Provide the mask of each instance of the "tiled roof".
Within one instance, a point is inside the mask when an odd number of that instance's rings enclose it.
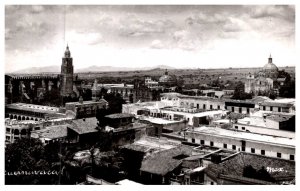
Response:
[[[206,172],[211,175],[217,176],[221,175],[239,178],[243,176],[243,170],[245,166],[250,165],[255,169],[258,170],[262,169],[263,166],[275,180],[284,178],[282,177],[291,178],[295,177],[295,162],[282,159],[273,158],[259,155],[242,152],[230,158],[221,163],[217,164],[211,164],[207,166]]]
[[[271,116],[267,116],[267,120],[268,119],[275,121],[280,122],[286,121],[293,117],[294,116],[288,115],[269,115]]]
[[[80,119],[74,120],[72,121],[70,126],[68,127],[73,130],[79,134],[82,134],[95,132],[99,131],[96,129],[98,120],[97,122],[97,120],[96,117],[92,117],[90,118]]]
[[[259,105],[265,106],[269,106],[282,107],[291,107],[294,105],[291,103],[287,103],[273,102],[264,102]]]
[[[34,133],[38,134],[40,138],[46,138],[53,139],[62,138],[67,136],[67,127],[71,125],[58,125],[56,126],[51,126],[45,128],[45,129],[33,131],[31,132]]]
[[[176,168],[181,164],[182,164],[182,159],[180,160],[172,158],[174,157],[183,154],[188,156],[192,154],[192,150],[190,147],[181,145],[183,146],[180,146],[172,149],[164,150],[153,154],[148,157],[142,161],[142,164],[140,170],[146,172],[163,176],[172,171]]]
[[[134,117],[134,115],[133,114],[121,113],[115,113],[117,114],[112,114],[104,116],[107,118],[115,119],[119,118],[123,118]]]
[[[67,102],[66,105],[77,105],[75,106],[80,105],[92,105],[101,103],[105,104],[109,103],[104,99],[100,99],[99,101],[83,101],[83,103],[77,102]]]

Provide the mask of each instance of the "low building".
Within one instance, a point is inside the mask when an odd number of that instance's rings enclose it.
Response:
[[[232,125],[235,130],[261,134],[273,136],[283,137],[290,138],[295,138],[295,116],[293,115],[284,115],[272,114],[268,114],[267,116],[261,117],[256,116],[246,117],[242,119],[238,119],[237,122]]]
[[[166,103],[161,101],[155,101],[151,102],[141,102],[130,104],[123,104],[122,107],[122,113],[132,114],[136,116],[143,115],[148,115],[150,114],[150,110],[157,110],[164,107],[169,106],[171,106]]]
[[[53,107],[40,105],[29,104],[23,103],[11,103],[13,104],[9,104],[5,105],[5,117],[12,119],[23,120],[28,120],[43,121],[47,119],[54,119],[63,118],[67,117],[67,116],[63,110],[57,107]]]
[[[65,104],[65,107],[67,111],[70,111],[74,113],[76,119],[86,118],[91,117],[95,117],[97,109],[101,109],[106,108],[108,107],[108,103],[106,100],[102,99],[101,99],[98,101],[83,101],[81,97],[79,101],[80,102],[69,102]]]
[[[145,86],[149,88],[158,88],[159,86],[158,82],[151,79],[151,77],[146,77],[145,80]]]
[[[158,111],[150,111],[150,116],[152,117],[156,117],[170,120],[171,121],[180,121],[185,120],[187,123],[187,125],[198,127],[203,124],[209,125],[211,121],[216,119],[220,119],[223,117],[225,117],[227,112],[222,110],[205,111],[201,111],[194,109],[188,109],[176,107],[166,107],[164,108],[163,108]]]
[[[177,147],[166,150],[161,151],[153,154],[143,160],[141,166],[140,171],[140,175],[143,181],[143,183],[148,184],[170,184],[170,177],[173,172],[179,169],[183,159],[188,157],[192,155],[192,147],[182,145]]]
[[[43,123],[39,121],[30,120],[18,121],[15,119],[6,119],[5,122],[5,130],[6,128],[5,135],[5,142],[6,144],[13,143],[17,140],[23,138],[30,138],[31,132],[35,130],[38,130],[43,129]]]
[[[224,91],[218,91],[211,89],[207,90],[201,90],[201,92],[204,96],[218,98],[222,98],[225,93]]]
[[[133,122],[134,122],[134,115],[130,114],[122,113],[118,113],[114,114],[106,115],[105,117],[107,121],[107,123],[110,127],[117,128],[122,127],[120,126],[125,126]]]
[[[249,153],[254,153],[266,156],[285,159],[290,160],[295,160],[295,146],[296,144],[295,139],[279,137],[257,134],[246,132],[229,130],[215,127],[204,127],[194,128],[191,130],[186,131],[185,135],[188,142],[203,145],[215,146],[221,148],[233,150],[242,151]]]
[[[219,163],[237,154],[237,151],[232,151],[224,149],[219,149],[215,147],[201,145],[201,146],[193,148],[196,152],[197,150],[197,154],[183,159],[183,163],[181,164],[181,168],[179,173],[177,174],[173,174],[172,178],[171,179],[171,184],[180,185],[202,185],[207,184],[207,180],[205,174],[205,170],[210,164],[215,163]]]
[[[239,113],[249,115],[255,111],[256,106],[254,102],[250,101],[234,100],[229,100],[225,101],[225,109],[226,109],[231,112]]]
[[[69,125],[65,124],[66,125],[59,125],[49,126],[45,128],[40,130],[36,130],[31,132],[31,138],[39,139],[43,144],[47,144],[55,142],[63,142],[67,141],[67,129]]]
[[[151,124],[154,128],[152,131],[148,130],[147,133],[148,136],[155,136],[159,137],[164,133],[177,132],[182,130],[186,128],[186,121],[182,120],[183,121],[171,121],[166,119],[143,116],[144,117],[140,117],[139,119],[141,123]]]
[[[90,118],[86,118],[73,120],[68,126],[67,131],[67,135],[69,142],[74,143],[79,143],[83,144],[88,143],[94,143],[98,141],[99,141],[98,126],[98,122],[95,116]]]
[[[275,158],[242,152],[238,153],[238,154],[221,161],[218,163],[213,163],[209,164],[205,170],[205,184],[232,185],[259,185],[282,184],[295,184],[295,161],[293,161]]]
[[[262,102],[259,106],[260,110],[274,112],[290,113],[294,113],[295,115],[295,100],[293,100],[286,102],[278,100],[274,100],[276,101],[270,101]]]

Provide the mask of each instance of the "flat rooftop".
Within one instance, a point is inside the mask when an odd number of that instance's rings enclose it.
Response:
[[[135,116],[133,114],[121,113],[115,113],[117,114],[112,114],[104,116],[107,118],[114,119],[126,118],[133,117]]]
[[[238,119],[238,121],[236,121],[240,124],[249,125],[255,126],[266,127],[266,124],[263,118],[261,117],[246,117],[242,119]]]
[[[177,123],[181,121],[173,121],[161,118],[147,117],[142,117],[144,118],[140,118],[140,120],[144,120],[155,124],[168,124]]]
[[[280,137],[269,136],[267,135],[255,134],[247,132],[228,130],[216,127],[208,127],[204,126],[202,127],[196,128],[192,131],[189,130],[188,132],[193,133],[205,134],[213,136],[226,137],[243,140],[250,140],[260,142],[264,142],[276,145],[281,145],[283,146],[295,148],[296,143],[295,139],[286,138]]]
[[[184,115],[188,114],[194,117],[202,117],[214,115],[219,114],[226,114],[227,112],[228,111],[219,110],[215,110],[207,111],[196,113],[183,112],[179,111],[170,111],[172,110],[162,108],[161,111],[168,113],[170,113],[180,115]]]
[[[9,104],[5,105],[6,108],[11,109],[21,110],[26,111],[30,111],[40,113],[47,113],[51,114],[60,112],[58,107],[53,107],[41,105],[30,104],[24,103],[11,103],[13,104]]]
[[[74,106],[83,105],[91,105],[99,103],[108,103],[106,100],[102,99],[98,100],[100,101],[83,101],[82,103],[78,102],[68,102],[64,105],[76,105]]]
[[[143,137],[143,138],[131,144],[123,146],[123,148],[125,148],[146,153],[147,152],[151,151],[152,152],[164,150],[171,149],[176,147],[181,144],[180,143],[180,142],[173,141],[165,139],[161,139],[153,137]]]

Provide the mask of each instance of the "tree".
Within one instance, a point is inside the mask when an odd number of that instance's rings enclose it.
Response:
[[[244,88],[245,90],[244,83],[240,81],[238,81],[234,91],[233,97],[232,95],[231,99],[245,100],[246,99],[252,99],[252,94],[248,93],[245,93]]]
[[[90,89],[83,89],[82,93],[82,97],[84,101],[87,101],[92,99],[92,90]]]
[[[111,93],[104,96],[104,98],[107,102],[108,100],[109,106],[109,112],[112,113],[121,113],[122,111],[122,104],[125,104],[126,103],[124,99],[123,99],[119,93],[118,93],[115,95]]]
[[[60,170],[58,169],[54,169],[53,170],[51,160],[45,156],[45,148],[41,142],[37,139],[27,139],[23,138],[23,139],[18,140],[14,143],[7,145],[5,149],[5,172],[6,170],[5,183],[8,184],[58,184],[58,174],[52,175],[17,175],[19,176],[10,175],[8,174],[15,172],[47,171]],[[56,152],[52,154],[57,154]]]
[[[286,83],[284,86],[280,87],[279,91],[279,95],[280,97],[295,98],[295,82],[296,81],[292,80],[291,81]]]

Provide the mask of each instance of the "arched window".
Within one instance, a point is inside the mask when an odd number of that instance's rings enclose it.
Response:
[[[19,135],[19,130],[17,129],[14,130],[14,135]]]
[[[21,135],[26,135],[27,134],[25,129],[22,129],[21,131]]]

